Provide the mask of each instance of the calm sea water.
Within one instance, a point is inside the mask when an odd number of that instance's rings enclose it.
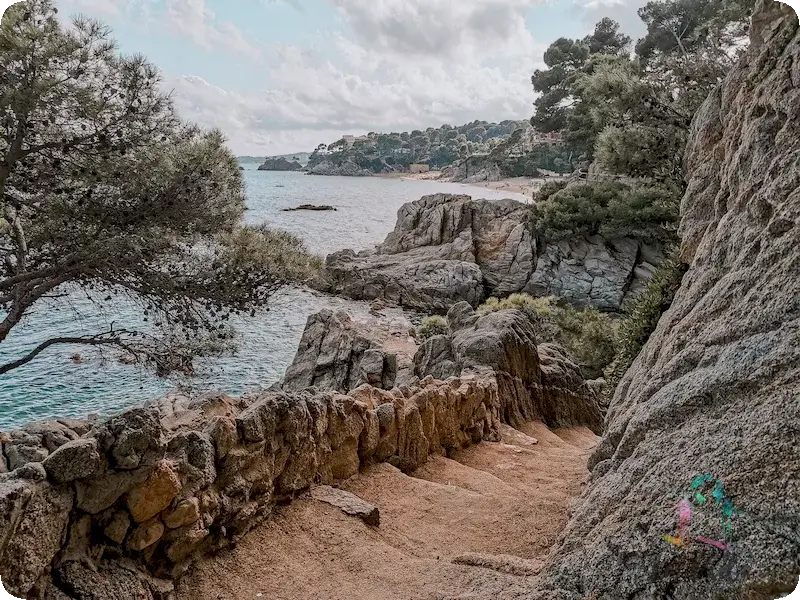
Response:
[[[279,379],[293,358],[307,318],[323,308],[345,308],[356,314],[368,312],[367,305],[296,289],[286,289],[273,299],[268,311],[235,323],[241,337],[235,355],[201,362],[196,377],[160,379],[147,370],[118,363],[111,355],[85,347],[53,346],[30,363],[0,377],[0,430],[17,427],[33,420],[57,417],[84,417],[90,414],[110,415],[179,387],[195,393],[219,389],[233,395],[267,387]],[[491,199],[523,197],[458,184],[374,178],[315,177],[297,173],[258,172],[255,165],[244,165],[248,200],[247,221],[254,224],[264,223],[302,235],[311,251],[323,255],[345,248],[364,249],[381,242],[394,226],[397,210],[405,203],[436,192],[463,193]],[[107,330],[110,323],[119,328],[141,326],[139,314],[121,299],[116,299],[100,310],[79,293],[67,300],[52,301],[42,305],[0,345],[0,363],[16,359],[41,342],[54,336],[82,335]],[[285,212],[281,210],[305,203],[334,205],[337,212]],[[82,363],[71,360],[79,352]]]

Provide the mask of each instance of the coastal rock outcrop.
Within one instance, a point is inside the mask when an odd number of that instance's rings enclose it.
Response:
[[[267,158],[264,163],[258,167],[258,171],[300,171],[304,169],[301,164],[295,161],[290,161],[282,157],[276,158]]]
[[[337,165],[329,161],[324,161],[308,169],[308,173],[312,175],[331,176],[346,176],[350,177],[363,176],[370,176],[375,173],[360,167],[355,163],[350,161],[346,161],[339,165]]]
[[[395,229],[377,249],[355,253],[349,249],[328,255],[321,290],[357,299],[385,299],[408,308],[444,313],[457,302],[466,301],[475,307],[488,297],[526,291],[540,295],[559,295],[579,306],[591,306],[617,311],[629,294],[640,289],[662,258],[658,249],[644,247],[633,239],[606,240],[600,236],[546,245],[538,252],[536,235],[529,228],[527,205],[513,200],[474,200],[469,196],[436,194],[405,205],[400,209]]]
[[[670,309],[663,316],[644,349],[620,383],[609,410],[605,436],[590,462],[593,480],[575,512],[543,576],[542,597],[562,600],[635,598],[639,599],[780,598],[794,591],[800,574],[800,315],[800,28],[796,13],[786,4],[770,0],[760,0],[754,13],[750,48],[719,89],[710,96],[695,118],[687,156],[689,176],[681,213],[682,255],[690,267]],[[664,536],[677,536],[676,503],[685,498],[693,500],[688,545],[677,546]]]
[[[164,600],[171,595],[174,583],[198,558],[232,544],[270,515],[275,504],[289,501],[317,485],[330,485],[353,476],[370,464],[387,462],[409,474],[423,465],[431,454],[447,454],[484,440],[498,442],[502,423],[539,418],[555,425],[585,424],[595,428],[600,419],[594,398],[574,365],[555,368],[546,351],[538,352],[530,323],[518,311],[503,311],[478,319],[468,304],[462,302],[451,310],[452,337],[438,339],[453,365],[441,360],[429,365],[442,379],[410,377],[408,383],[393,388],[396,369],[389,347],[398,347],[397,326],[408,337],[408,327],[384,308],[375,335],[369,336],[345,314],[325,311],[310,318],[296,359],[282,385],[266,393],[236,399],[214,393],[194,399],[179,395],[162,398],[99,423],[73,422],[74,429],[53,421],[3,436],[6,444],[23,439],[36,451],[18,453],[13,469],[0,475],[0,576],[9,591],[20,597]],[[323,489],[320,493],[346,511],[377,525],[379,511],[363,502]]]
[[[415,357],[415,374],[421,378],[428,376],[439,378],[455,377],[471,373],[484,375],[496,380],[499,392],[504,399],[503,420],[513,426],[540,419],[553,428],[585,426],[599,434],[602,424],[602,416],[596,400],[596,394],[586,383],[578,366],[571,362],[557,346],[546,344],[537,346],[534,329],[529,319],[519,310],[505,310],[478,316],[468,303],[462,302],[451,308],[448,314],[450,335],[432,337],[421,346]]]

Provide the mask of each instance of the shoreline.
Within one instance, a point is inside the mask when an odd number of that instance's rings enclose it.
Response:
[[[545,183],[556,178],[536,178],[524,177],[504,178],[496,181],[486,182],[477,182],[455,181],[449,178],[442,178],[442,171],[431,171],[426,173],[413,174],[405,173],[387,173],[374,175],[375,177],[387,179],[396,179],[408,181],[428,181],[459,184],[469,187],[488,189],[494,191],[511,193],[526,196],[531,203],[535,191]]]

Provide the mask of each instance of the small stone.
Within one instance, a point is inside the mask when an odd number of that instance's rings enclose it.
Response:
[[[34,482],[38,482],[45,481],[47,477],[46,472],[42,464],[37,462],[29,463],[17,469],[10,474],[13,478],[14,474],[19,479]]]
[[[111,518],[109,522],[104,529],[105,535],[112,541],[120,545],[124,540],[130,527],[130,518],[127,513],[120,511],[116,511]]]
[[[128,541],[128,546],[131,550],[140,551],[145,549],[151,546],[160,540],[165,531],[164,526],[160,521],[154,519],[139,526],[131,535]]]
[[[213,442],[218,458],[221,459],[225,458],[238,441],[238,433],[235,421],[233,419],[225,417],[216,417],[212,422],[208,429],[209,434]]]
[[[57,484],[66,483],[76,480],[88,478],[100,469],[102,461],[99,451],[98,442],[96,438],[85,438],[68,442],[60,447],[42,462],[50,479]]]
[[[150,519],[166,509],[181,490],[181,484],[177,476],[167,461],[161,461],[145,482],[127,494],[127,506],[135,522],[141,523]]]
[[[358,517],[363,520],[366,524],[377,527],[380,522],[380,518],[379,509],[349,492],[328,486],[319,486],[312,490],[312,497],[316,500],[326,503],[340,509],[346,514]]]
[[[167,556],[172,562],[177,563],[183,561],[191,555],[205,539],[209,536],[210,532],[205,529],[195,529],[188,532],[179,539],[169,546],[166,552]]]
[[[194,523],[200,519],[200,503],[198,498],[190,498],[179,503],[175,509],[170,512],[164,518],[164,522],[167,527],[171,529],[176,529]]]
[[[6,444],[5,453],[8,460],[9,469],[13,471],[29,463],[40,463],[48,456],[48,452],[46,448],[38,446],[11,443],[13,444]]]

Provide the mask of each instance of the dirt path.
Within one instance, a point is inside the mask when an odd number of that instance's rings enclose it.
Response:
[[[183,579],[177,595],[180,600],[218,600],[262,598],[273,600],[356,600],[485,599],[524,598],[541,563],[567,519],[568,504],[580,493],[587,476],[586,457],[598,438],[585,429],[551,432],[541,424],[531,423],[519,430],[504,428],[502,443],[485,443],[458,453],[453,459],[434,457],[411,477],[388,465],[377,465],[341,486],[381,508],[381,527],[372,528],[330,506],[305,498],[278,510],[270,521],[249,534],[236,548],[201,563]]]

